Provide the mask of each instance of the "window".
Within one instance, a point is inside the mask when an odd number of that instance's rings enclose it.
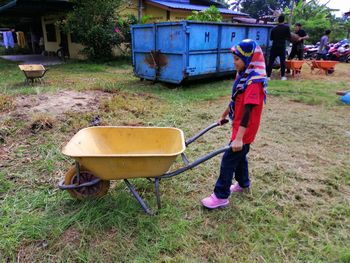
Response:
[[[54,24],[46,24],[45,27],[46,27],[47,41],[50,42],[55,42],[57,41],[56,34],[56,29]]]

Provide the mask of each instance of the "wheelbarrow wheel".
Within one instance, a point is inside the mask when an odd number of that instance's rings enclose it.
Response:
[[[68,189],[69,194],[70,194],[73,198],[81,200],[89,198],[98,198],[103,196],[106,195],[109,189],[110,185],[110,181],[102,180],[96,184],[86,187],[79,188],[75,189]],[[76,173],[76,167],[74,166],[66,173],[64,181],[65,185],[77,184],[78,183],[78,179]],[[97,178],[94,174],[81,167],[79,184],[86,183],[91,181]]]

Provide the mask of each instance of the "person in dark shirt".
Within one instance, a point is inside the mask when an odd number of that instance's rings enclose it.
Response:
[[[272,46],[270,52],[269,63],[267,69],[267,75],[269,80],[272,72],[273,63],[278,56],[280,58],[281,74],[281,80],[286,80],[285,73],[285,69],[286,47],[286,40],[290,40],[291,36],[290,27],[284,24],[285,18],[283,14],[279,16],[278,21],[278,25],[272,29],[271,34],[269,39],[273,41]]]
[[[293,57],[297,56],[299,60],[303,60],[304,48],[304,40],[309,38],[308,34],[302,29],[302,25],[300,23],[296,23],[295,26],[295,35],[296,33],[299,37],[299,39],[297,42],[293,43],[291,52],[288,58],[289,60],[295,58]]]

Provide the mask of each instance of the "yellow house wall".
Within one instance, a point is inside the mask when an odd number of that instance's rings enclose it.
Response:
[[[51,52],[55,52],[59,49],[60,37],[59,31],[57,27],[56,28],[56,42],[48,42],[47,37],[46,25],[49,24],[53,24],[58,20],[52,17],[41,17],[42,25],[43,37],[44,39],[45,51]]]
[[[56,42],[48,42],[47,39],[46,28],[46,24],[54,23],[58,20],[58,16],[54,16],[45,16],[41,17],[42,24],[42,28],[44,37],[45,50],[49,52],[56,52],[60,48],[59,43],[61,42],[59,29],[56,26]],[[167,21],[167,10],[161,9],[161,8],[143,3],[142,15],[152,16],[152,18],[148,20],[149,23]],[[132,14],[138,17],[138,0],[130,0],[129,3],[123,6],[118,10],[115,11],[121,16],[125,16],[127,14]],[[85,59],[86,57],[79,52],[83,49],[83,45],[76,43],[72,43],[70,34],[68,34],[68,45],[71,58],[76,59]],[[170,11],[170,21],[174,21],[185,20],[191,13],[191,11]],[[222,21],[228,22],[232,21],[232,17],[225,16]],[[114,51],[116,55],[121,53],[116,47]]]
[[[77,59],[78,59],[82,60],[87,58],[86,55],[82,54],[81,55],[81,50],[85,47],[81,44],[77,43],[71,41],[71,36],[72,35],[68,34],[68,43],[70,58]]]
[[[144,15],[151,16],[153,17],[148,20],[150,22],[158,22],[167,21],[167,11],[163,9],[149,5],[146,5],[143,10],[142,16],[146,16]]]
[[[60,32],[58,27],[56,25],[56,42],[48,42],[47,38],[46,25],[47,24],[54,24],[57,22],[58,18],[54,16],[44,16],[41,18],[43,34],[44,39],[45,51],[50,52],[56,52],[60,47],[59,45],[61,41]],[[69,49],[70,57],[74,59],[85,59],[85,56],[79,53],[80,51],[83,47],[81,44],[76,43],[72,43],[70,34],[68,34],[68,45]]]
[[[186,19],[190,14],[191,16],[191,12],[179,12],[171,11],[170,14],[170,20],[173,21],[177,21],[186,20]]]
[[[116,11],[117,14],[123,16],[123,15],[132,14],[136,17],[138,17],[138,0],[133,0],[131,1],[130,1],[126,4],[123,5],[117,10]]]

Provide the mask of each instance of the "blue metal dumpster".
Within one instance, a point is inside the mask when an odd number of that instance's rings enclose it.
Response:
[[[268,25],[252,24],[215,23],[209,22],[182,21],[180,22],[166,22],[132,26],[132,50],[133,66],[135,75],[141,79],[145,79],[178,84],[188,79],[194,79],[233,74],[234,70],[233,58],[231,53],[230,48],[238,43],[242,40],[248,38],[255,40],[262,48],[265,54],[271,45],[269,37],[272,26]]]

